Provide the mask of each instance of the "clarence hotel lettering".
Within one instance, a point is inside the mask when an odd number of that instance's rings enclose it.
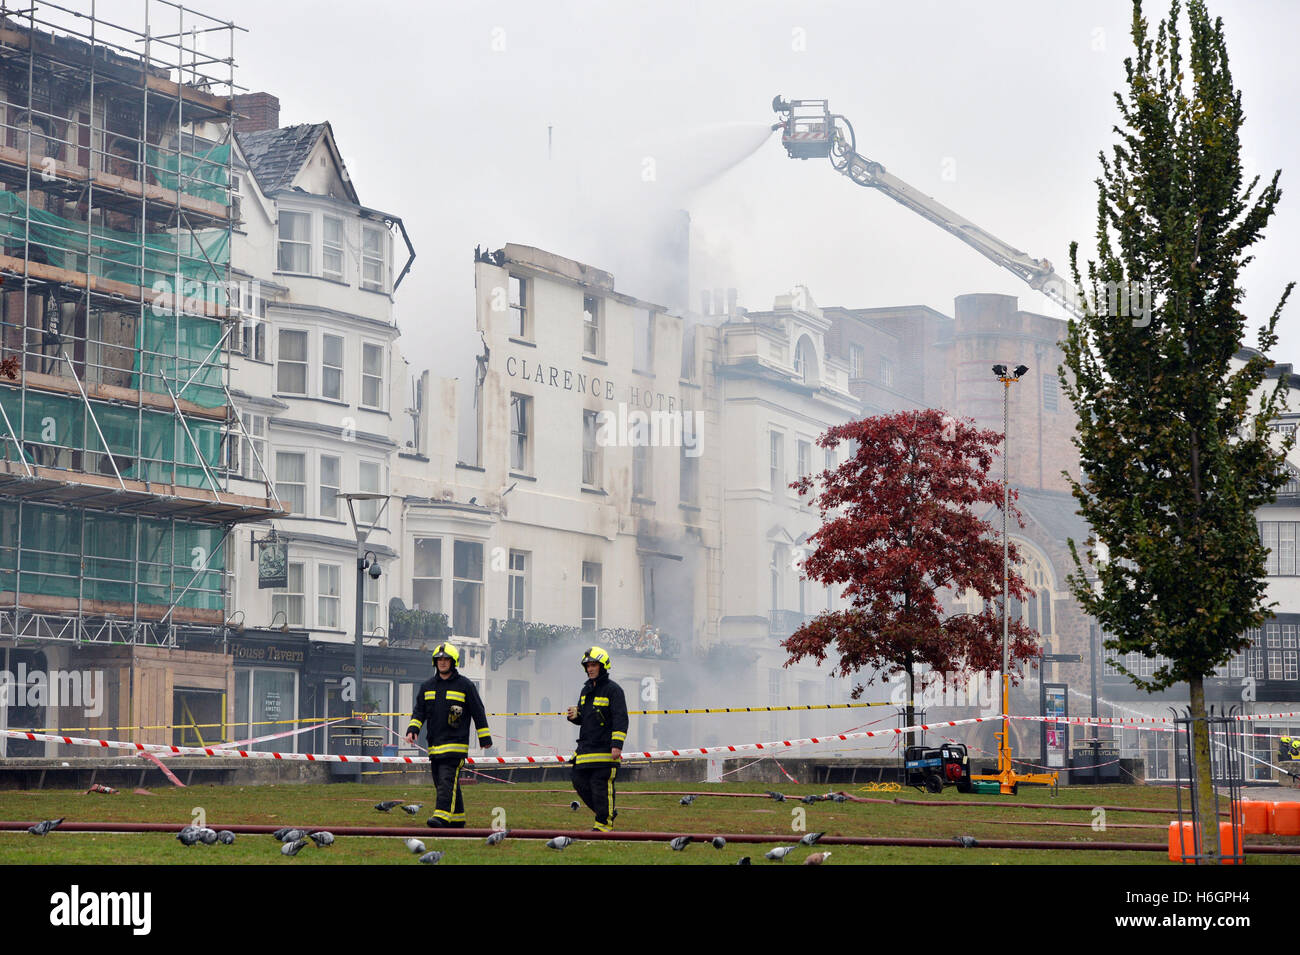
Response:
[[[507,376],[522,379],[546,386],[598,397],[612,402],[615,398],[615,384],[606,378],[509,356],[505,359]],[[630,386],[628,394],[628,403],[636,407],[664,409],[675,412],[676,396]]]

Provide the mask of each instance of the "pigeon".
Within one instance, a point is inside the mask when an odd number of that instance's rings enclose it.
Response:
[[[495,846],[500,844],[509,834],[510,830],[506,829],[493,832],[488,838],[487,836],[486,844],[490,846]]]
[[[396,807],[402,805],[401,800],[388,800],[375,805],[375,809],[382,812],[387,812]]]
[[[726,841],[724,837],[720,836],[715,836],[711,841],[711,845],[716,849],[721,849],[725,847]]]
[[[747,866],[752,864],[749,856],[744,856],[739,859],[734,865],[743,865]]]
[[[979,844],[974,837],[967,835],[958,835],[955,840],[958,844],[964,848],[970,848],[977,847]]]
[[[819,832],[809,833],[805,835],[799,840],[801,845],[810,846],[815,845],[825,833],[826,832]]]
[[[185,826],[177,835],[177,839],[185,846],[192,846],[201,843],[200,831],[197,827],[191,826]]]
[[[688,844],[692,841],[692,837],[688,835],[674,838],[670,841],[669,846],[673,851],[681,851],[685,849]]]
[[[280,838],[280,842],[288,843],[305,839],[306,834],[303,830],[294,828],[287,831]]]
[[[825,797],[813,794],[802,797],[800,801],[805,804],[812,804],[821,801]]]
[[[570,808],[572,811],[576,811],[580,808],[580,804],[577,800],[573,800],[570,804]]]
[[[418,860],[420,863],[433,865],[438,863],[443,857],[444,853],[440,851],[430,851],[420,856]]]
[[[766,791],[766,795],[767,795],[777,802],[783,802],[786,800],[786,796],[781,793],[773,791]]]
[[[420,840],[413,838],[409,838],[404,841],[405,846],[414,854],[423,854],[426,850],[425,844]]]
[[[45,820],[28,828],[29,833],[36,835],[44,835],[56,828],[63,822],[65,817],[53,820]]]
[[[689,794],[684,796],[679,800],[679,804],[683,806],[688,806],[692,804],[696,797],[694,794]]]
[[[273,833],[273,837],[278,841],[283,841],[285,834],[292,831],[292,827],[283,827],[278,829]]]
[[[546,843],[546,847],[561,851],[573,842],[572,838],[565,836],[559,836],[553,838]]]
[[[844,794],[840,793],[836,793],[831,796],[831,798],[834,802],[841,803],[848,801],[848,796]]]
[[[829,851],[824,851],[811,854],[804,860],[803,865],[821,865],[833,854]]]
[[[229,830],[222,830],[217,833],[218,841],[224,845],[232,845],[235,841],[235,834]]]
[[[778,861],[783,861],[786,855],[793,851],[795,847],[791,846],[778,846],[765,854],[766,859]]]
[[[410,815],[415,815],[422,807],[424,803],[415,803],[417,804],[402,805],[401,807],[403,811]]]
[[[309,838],[315,843],[317,847],[323,848],[331,845],[335,842],[335,838],[333,834],[327,831],[318,831],[310,834]]]
[[[301,849],[309,843],[306,839],[299,838],[295,840],[286,842],[282,847],[281,851],[282,855],[289,856],[296,856]]]
[[[204,845],[214,845],[218,840],[218,833],[210,828],[205,827],[198,829],[198,836]]]

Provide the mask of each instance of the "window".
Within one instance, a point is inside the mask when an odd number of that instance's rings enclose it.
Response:
[[[307,331],[281,330],[279,334],[277,377],[277,391],[284,394],[297,395],[307,395],[308,335]]]
[[[1059,407],[1059,380],[1055,374],[1043,373],[1042,378],[1042,397],[1043,409],[1048,412],[1057,412]]]
[[[310,214],[281,211],[279,217],[279,245],[278,270],[284,272],[311,274],[311,250],[312,246]]]
[[[528,307],[528,292],[529,280],[517,276],[511,275],[508,280],[509,284],[509,305],[512,311],[511,334],[521,339],[532,340],[532,335]]]
[[[264,480],[264,469],[268,463],[266,447],[266,416],[243,413],[241,419],[245,435],[240,440],[237,464],[241,476],[250,480]]]
[[[600,449],[597,443],[598,423],[598,412],[584,409],[583,419],[582,485],[590,487],[600,487],[601,469],[601,460]]]
[[[886,387],[892,387],[894,383],[894,364],[892,360],[884,356],[880,356],[880,376],[881,384]]]
[[[531,468],[530,443],[531,419],[532,415],[531,410],[532,398],[512,393],[511,398],[511,417],[510,468],[516,471],[528,473]]]
[[[319,517],[337,519],[338,515],[337,499],[340,487],[339,481],[341,470],[339,457],[322,455],[320,459],[319,484]]]
[[[655,313],[652,309],[634,314],[634,340],[633,369],[653,372]]]
[[[381,345],[363,343],[362,391],[361,406],[379,409],[383,408],[383,349]]]
[[[1266,575],[1271,576],[1297,576],[1296,545],[1297,522],[1274,522],[1259,522],[1259,530],[1262,542],[1269,552],[1266,558]]]
[[[288,566],[287,583],[286,588],[276,588],[273,593],[272,604],[273,615],[278,615],[283,611],[288,627],[305,627],[304,563],[291,561]]]
[[[511,550],[509,556],[508,609],[508,619],[515,620],[525,620],[527,615],[526,610],[527,576],[528,554],[524,552]]]
[[[650,497],[652,477],[649,446],[643,443],[638,443],[633,446],[633,496],[638,497]]]
[[[695,329],[686,327],[683,332],[682,345],[681,378],[686,381],[693,382],[696,376],[695,347]]]
[[[803,440],[797,442],[797,477],[801,478],[805,476],[809,473],[811,466],[811,443]]]
[[[582,562],[582,579],[581,610],[582,614],[581,629],[585,632],[595,632],[600,628],[599,597],[602,569],[600,563]]]
[[[770,486],[773,494],[779,494],[784,493],[785,485],[784,474],[783,435],[773,430],[770,434]]]
[[[276,491],[286,509],[295,514],[305,514],[306,454],[293,452],[276,452]]]
[[[796,378],[803,382],[807,383],[808,369],[808,357],[802,339],[796,346],[794,360],[794,373]]]
[[[360,461],[359,466],[359,488],[360,492],[377,493],[384,493],[381,484],[381,465],[376,462]],[[357,518],[369,524],[377,519],[383,501],[378,499],[356,501]]]
[[[343,349],[344,343],[342,337],[327,334],[323,336],[323,347],[321,391],[322,397],[343,401],[342,387],[343,377]]]
[[[242,341],[240,349],[244,357],[261,362],[266,361],[266,321],[255,316],[245,316],[241,322],[242,336]]]
[[[835,451],[832,449],[826,449],[825,454],[825,470],[833,472],[837,467]]]
[[[860,379],[864,377],[865,361],[864,348],[860,345],[851,344],[849,351],[850,378],[855,379]]]
[[[602,356],[601,306],[603,302],[596,296],[584,296],[583,302],[584,320],[584,354],[598,357]]]
[[[434,613],[442,613],[441,568],[441,538],[417,538],[414,542],[414,562],[412,578],[412,597],[415,608]]]
[[[362,266],[362,288],[378,291],[386,291],[386,256],[385,252],[386,238],[384,230],[365,226],[363,231]]]
[[[363,578],[364,582],[363,633],[374,633],[381,626],[380,609],[380,580],[365,574]]]
[[[453,551],[453,631],[456,636],[475,638],[480,637],[483,582],[483,543],[455,540]]]
[[[335,564],[323,564],[318,564],[317,615],[316,627],[323,629],[340,629],[340,566]]]
[[[339,218],[326,215],[323,219],[323,244],[322,273],[325,277],[343,281],[343,270],[344,232],[343,221]]]
[[[688,450],[687,442],[683,440],[680,455],[680,486],[679,491],[681,504],[699,504],[699,457]]]

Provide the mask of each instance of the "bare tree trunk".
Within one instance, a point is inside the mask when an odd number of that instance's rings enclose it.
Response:
[[[909,727],[913,726],[915,721],[915,680],[913,666],[909,661],[907,665],[908,689],[907,705],[905,711],[905,725]],[[906,735],[905,746],[915,745],[914,731],[909,730]]]
[[[1201,854],[1218,857],[1221,852],[1219,836],[1219,819],[1215,810],[1214,785],[1211,769],[1209,728],[1204,693],[1203,678],[1197,677],[1189,680],[1190,698],[1190,713],[1192,717],[1192,757],[1195,763],[1196,789],[1196,799],[1200,810]]]

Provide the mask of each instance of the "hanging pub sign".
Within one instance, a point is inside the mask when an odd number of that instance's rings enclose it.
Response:
[[[286,542],[276,540],[258,541],[260,552],[258,558],[258,589],[279,588],[286,588],[288,584],[288,547]]]

